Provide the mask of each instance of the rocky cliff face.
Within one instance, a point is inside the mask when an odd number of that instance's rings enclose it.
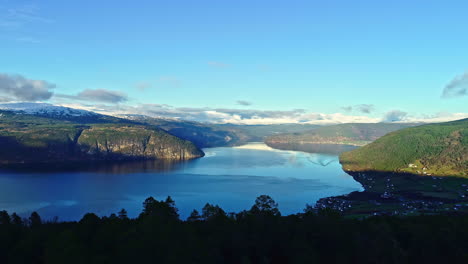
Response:
[[[83,130],[77,140],[77,146],[82,154],[100,159],[140,158],[145,159],[164,159],[183,160],[196,158],[205,155],[202,151],[195,147],[191,142],[177,138],[162,131],[152,129],[148,129],[142,126],[121,127],[111,126],[106,126],[102,127],[94,127],[90,129]]]
[[[156,159],[177,160],[185,160],[201,157],[205,154],[191,142],[181,139],[153,126],[148,126],[139,124],[111,123],[83,125],[53,120],[13,115],[0,121],[0,165],[86,161],[103,161]]]

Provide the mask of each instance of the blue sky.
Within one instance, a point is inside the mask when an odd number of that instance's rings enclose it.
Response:
[[[448,117],[456,113],[468,113],[468,49],[468,2],[464,1],[255,1],[106,1],[43,1],[0,0],[0,72],[7,83],[17,83],[20,74],[22,82],[41,80],[47,88],[34,86],[36,90],[47,89],[54,94],[48,100],[41,96],[40,101],[99,109],[144,112],[149,104],[175,112],[172,117],[184,117],[184,109],[190,112],[188,118],[210,121],[209,114],[199,115],[197,111],[213,111],[212,115],[225,114],[232,116],[238,108],[240,119],[252,118],[252,113],[260,118],[276,118],[285,123],[291,110],[304,109],[292,119],[307,121],[317,115],[303,115],[311,113],[348,120],[345,116],[361,116],[360,121],[384,119],[390,113],[402,113],[394,120]],[[25,101],[13,88],[0,90],[3,101]],[[104,99],[100,101],[100,95],[107,92]],[[275,112],[271,116],[261,111]],[[362,105],[367,105],[365,112]]]

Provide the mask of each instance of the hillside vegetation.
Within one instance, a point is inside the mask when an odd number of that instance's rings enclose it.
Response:
[[[317,125],[305,124],[283,124],[261,125],[245,125],[223,124],[212,124],[189,121],[184,120],[157,118],[141,115],[121,115],[123,117],[137,122],[156,126],[177,137],[191,141],[200,148],[230,146],[235,146],[244,144],[250,142],[264,141],[265,137],[281,133],[303,132],[318,127]]]
[[[279,149],[301,151],[317,153],[332,153],[337,154],[354,149],[357,146],[363,146],[390,132],[407,127],[417,125],[415,124],[383,123],[351,123],[349,124],[343,124],[326,126],[302,132],[280,134],[267,137],[264,141],[268,146]]]
[[[455,176],[468,177],[468,119],[461,120],[443,123],[426,125],[416,127],[408,128],[390,133],[372,143],[355,150],[343,153],[340,157],[340,161],[346,171],[390,171],[405,172],[423,175],[442,176]]]
[[[231,146],[241,144],[239,136],[236,133],[229,129],[224,129],[216,125],[182,120],[172,119],[156,118],[140,115],[123,115],[123,117],[134,121],[149,125],[157,126],[158,127],[177,137],[193,142],[197,147],[202,148],[212,147]]]
[[[44,117],[7,111],[0,111],[0,165],[10,164],[44,162],[108,160],[151,159],[189,159],[203,156],[203,152],[191,142],[177,138],[154,126],[135,123],[127,120],[103,116],[95,116],[89,121],[94,123],[89,123],[84,119],[76,120],[72,118],[71,120],[48,117]]]
[[[299,124],[291,123],[289,124],[280,124],[258,125],[245,125],[225,124],[221,124],[215,125],[217,128],[232,131],[236,134],[243,143],[248,142],[263,142],[267,138],[271,136],[287,133],[299,133],[311,130],[321,126],[313,124]]]

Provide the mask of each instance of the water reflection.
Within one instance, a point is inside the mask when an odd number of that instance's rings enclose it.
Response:
[[[336,159],[329,159],[329,158],[325,156],[318,156],[321,158],[316,158],[308,157],[307,160],[309,160],[311,163],[325,167],[333,163],[334,162],[338,162],[338,160]]]
[[[190,161],[168,160],[136,160],[132,161],[117,161],[95,162],[90,162],[47,164],[36,164],[25,166],[23,165],[15,167],[8,167],[0,169],[0,173],[13,173],[17,174],[26,173],[40,173],[81,172],[91,172],[103,174],[125,174],[143,172],[168,172],[176,170],[183,166]]]
[[[312,204],[322,197],[346,194],[353,191],[362,190],[362,186],[351,177],[342,171],[336,155],[312,154],[301,152],[272,150],[257,144],[240,148],[214,148],[205,150],[206,157],[185,162],[153,161],[140,161],[119,163],[94,164],[90,166],[78,166],[71,171],[51,170],[47,171],[41,170],[17,173],[13,172],[0,172],[0,210],[4,209],[26,215],[34,209],[47,219],[58,216],[63,220],[79,220],[83,214],[90,211],[102,215],[118,212],[122,207],[128,210],[130,216],[137,216],[141,211],[143,200],[149,196],[162,199],[169,195],[174,198],[182,217],[186,217],[193,209],[200,209],[207,203],[218,204],[227,211],[238,211],[250,208],[256,197],[262,194],[268,194],[276,200],[282,213],[289,214],[302,211],[306,203]]]
[[[272,147],[276,149],[285,150],[301,151],[311,153],[318,153],[334,155],[338,155],[344,152],[352,150],[357,148],[357,146],[340,144],[319,144],[305,143],[301,144],[297,143],[267,143]]]

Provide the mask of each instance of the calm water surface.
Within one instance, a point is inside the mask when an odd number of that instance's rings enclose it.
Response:
[[[102,216],[117,212],[124,207],[132,217],[140,214],[143,200],[150,196],[164,200],[169,194],[175,201],[183,219],[194,209],[200,210],[207,202],[221,206],[226,212],[237,212],[251,207],[256,197],[262,194],[268,194],[278,202],[282,214],[289,214],[301,212],[307,203],[313,204],[320,198],[364,190],[362,186],[342,170],[337,155],[313,154],[301,152],[273,150],[262,143],[252,143],[244,146],[232,148],[215,148],[205,149],[206,156],[200,159],[174,164],[167,163],[143,162],[126,163],[83,171],[63,172],[24,172],[20,173],[0,172],[0,209],[25,215],[35,210],[46,220],[58,215],[59,220],[78,220],[87,212],[93,212]]]

